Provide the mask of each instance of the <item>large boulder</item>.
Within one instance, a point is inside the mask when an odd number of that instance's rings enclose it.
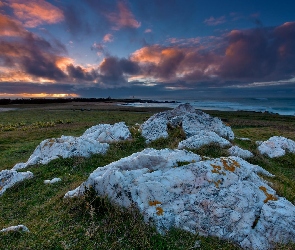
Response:
[[[146,142],[150,142],[162,137],[168,137],[167,126],[169,124],[173,127],[182,126],[187,138],[197,134],[201,131],[212,131],[216,133],[222,137],[229,139],[234,139],[234,134],[230,127],[223,124],[219,118],[214,118],[207,114],[199,110],[195,110],[191,105],[187,104],[181,104],[176,108],[172,110],[167,111],[158,113],[149,118],[146,122],[141,125],[142,135],[146,138]]]
[[[112,143],[113,142],[131,139],[131,134],[128,128],[124,122],[121,122],[117,123],[113,124],[115,125],[107,124],[100,124],[92,127],[86,130],[82,136],[83,137],[91,138],[96,140],[100,142]]]
[[[270,137],[267,141],[261,142],[262,141],[258,141],[255,143],[259,144],[258,149],[258,150],[261,154],[265,154],[269,156],[270,158],[279,157],[285,155],[286,151],[289,152],[295,153],[295,141],[286,138],[281,136],[272,136],[274,137]]]
[[[125,207],[135,204],[143,215],[146,222],[153,221],[159,232],[164,232],[173,227],[179,228],[206,236],[216,236],[237,243],[244,248],[257,249],[269,249],[274,242],[282,242],[295,241],[295,206],[284,198],[279,197],[276,193],[258,174],[273,176],[268,172],[259,166],[253,165],[238,157],[225,157],[201,161],[199,156],[184,150],[162,150],[146,149],[141,152],[137,153],[106,166],[97,168],[81,186],[67,193],[65,197],[82,195],[86,188],[93,187],[98,195],[107,196],[112,202]]]
[[[85,136],[81,137],[65,136],[60,137],[62,138],[57,138],[47,139],[41,142],[34,151],[26,163],[18,163],[11,169],[16,170],[21,169],[31,165],[38,164],[46,164],[55,159],[60,158],[67,158],[77,156],[88,157],[92,154],[98,154],[96,153],[104,154],[108,150],[109,144],[105,143],[101,143],[98,141],[91,138]]]
[[[25,172],[18,172],[14,170],[2,170],[0,173],[0,196],[9,188],[13,186],[17,183],[22,181],[33,177],[33,173],[29,171]]]
[[[188,138],[187,139],[180,142],[179,141],[178,148],[181,149],[185,148],[192,149],[197,149],[205,145],[207,145],[213,143],[217,144],[221,147],[224,147],[232,145],[231,144],[229,141],[221,137],[214,132],[210,131],[203,131],[205,130],[198,132],[197,134]]]

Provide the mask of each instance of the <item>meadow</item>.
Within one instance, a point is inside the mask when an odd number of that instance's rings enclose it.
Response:
[[[12,168],[17,162],[26,162],[36,147],[42,140],[63,135],[80,136],[89,127],[103,123],[113,123],[123,121],[129,126],[133,139],[129,141],[113,143],[105,155],[94,155],[88,158],[77,157],[68,159],[57,159],[46,165],[35,165],[24,170],[34,172],[34,177],[18,184],[8,190],[0,198],[0,229],[13,225],[24,224],[29,228],[30,233],[18,232],[0,234],[0,249],[180,249],[197,249],[197,244],[201,245],[201,249],[241,249],[229,242],[212,237],[203,237],[173,228],[164,235],[160,235],[153,226],[144,223],[142,217],[135,208],[123,209],[109,203],[107,197],[97,197],[92,189],[82,198],[66,199],[62,198],[66,192],[75,188],[88,178],[89,174],[95,169],[140,151],[147,147],[160,148],[176,148],[179,141],[185,137],[181,128],[169,128],[169,138],[159,139],[147,145],[137,128],[152,115],[166,109],[162,108],[138,108],[117,106],[111,103],[69,103],[65,104],[18,105],[4,105],[0,107],[5,108],[12,107],[17,109],[0,113],[0,170]],[[233,129],[236,137],[247,137],[252,141],[246,141],[235,138],[233,143],[243,148],[251,150],[255,156],[247,161],[259,165],[276,176],[272,178],[268,178],[278,195],[285,197],[294,204],[295,200],[295,155],[290,153],[275,159],[260,155],[257,150],[256,140],[265,140],[274,135],[284,136],[295,141],[295,117],[264,113],[246,112],[236,112],[204,111],[210,115],[219,117]],[[212,144],[193,151],[201,155],[212,157],[226,156],[228,151]],[[43,180],[58,177],[63,181],[52,185],[44,185]],[[277,245],[276,249],[295,249],[294,243],[287,245]]]

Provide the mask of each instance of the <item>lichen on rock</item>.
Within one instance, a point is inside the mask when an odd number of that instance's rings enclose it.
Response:
[[[272,176],[269,172],[238,157],[224,157],[202,161],[199,156],[188,151],[164,149],[165,150],[146,149],[103,167],[97,168],[81,186],[67,193],[65,197],[81,196],[88,187],[93,187],[98,195],[107,196],[112,202],[124,207],[128,207],[132,204],[136,206],[143,215],[146,222],[153,221],[159,232],[164,232],[173,227],[179,228],[206,236],[216,236],[226,240],[231,240],[244,248],[263,249],[268,249],[273,242],[287,242],[295,239],[295,208],[293,204],[278,196],[275,192],[258,174]],[[188,163],[178,167],[178,161]]]

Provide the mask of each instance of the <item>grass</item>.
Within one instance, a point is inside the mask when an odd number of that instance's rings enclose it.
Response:
[[[93,170],[148,147],[161,148],[167,147],[176,148],[179,141],[183,139],[184,135],[181,128],[169,129],[169,137],[160,139],[147,145],[144,139],[137,130],[137,123],[143,123],[153,112],[142,112],[94,110],[83,112],[68,110],[41,109],[23,110],[1,112],[1,127],[11,124],[18,124],[20,120],[23,125],[11,130],[0,130],[0,169],[9,169],[17,163],[26,161],[40,142],[45,139],[65,135],[80,136],[88,127],[101,123],[113,123],[121,121],[125,121],[131,128],[133,140],[112,144],[106,155],[94,155],[88,158],[77,157],[69,159],[57,159],[46,165],[38,165],[25,169],[34,172],[34,178],[20,183],[6,191],[0,199],[0,229],[12,225],[24,224],[30,229],[29,234],[20,232],[0,234],[0,249],[194,249],[196,242],[201,244],[201,249],[240,249],[234,244],[211,237],[201,237],[182,230],[172,229],[164,235],[159,235],[153,226],[143,222],[143,218],[135,208],[123,209],[111,204],[106,197],[97,197],[91,189],[82,199],[63,199],[64,195],[68,190],[72,190],[85,181]],[[290,129],[295,123],[294,118],[271,115],[251,115],[246,112],[215,112],[213,116],[219,116],[233,127],[235,134],[240,137],[249,137],[253,141],[234,140],[234,144],[250,150],[255,154],[249,162],[260,165],[277,176],[269,179],[278,193],[294,203],[295,200],[295,157],[293,153],[274,159],[262,156],[257,152],[254,140],[264,140],[271,136],[274,131],[280,131],[280,135],[295,139],[295,131]],[[195,152],[212,157],[226,156],[226,150],[212,144],[203,147]],[[53,185],[45,185],[43,181],[54,177],[60,177],[62,181]],[[276,249],[295,249],[294,243],[289,245],[278,245]],[[42,126],[46,121],[55,121],[53,126]],[[185,162],[179,162],[179,166],[185,165]],[[55,122],[60,120],[69,122]],[[40,126],[32,126],[39,123]]]

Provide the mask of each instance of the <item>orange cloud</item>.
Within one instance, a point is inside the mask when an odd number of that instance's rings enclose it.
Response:
[[[131,60],[140,63],[152,63],[157,64],[159,63],[161,59],[161,55],[162,49],[160,46],[156,45],[152,46],[150,46],[144,47],[140,49],[135,51],[131,56]]]
[[[52,24],[57,23],[63,20],[64,18],[63,12],[55,6],[43,0],[10,0],[10,6],[13,10],[15,16],[24,23],[25,27],[31,28],[36,27],[43,24]]]
[[[35,93],[37,94],[25,93],[14,94],[4,93],[0,93],[0,97],[3,98],[74,98],[79,97],[79,95],[72,93],[68,94],[62,93],[56,93],[52,94],[46,93]]]
[[[3,15],[0,14],[0,36],[19,36],[25,34],[26,32],[21,26],[21,24],[7,16]]]
[[[139,28],[141,25],[141,23],[137,21],[132,13],[122,1],[121,1],[119,2],[118,3],[118,8],[119,12],[117,13],[111,13],[107,15],[107,17],[111,22],[115,24],[116,25],[112,28],[115,30],[118,30],[122,28]]]
[[[107,43],[108,42],[112,42],[113,40],[113,35],[111,34],[106,34],[103,38],[103,42]]]

